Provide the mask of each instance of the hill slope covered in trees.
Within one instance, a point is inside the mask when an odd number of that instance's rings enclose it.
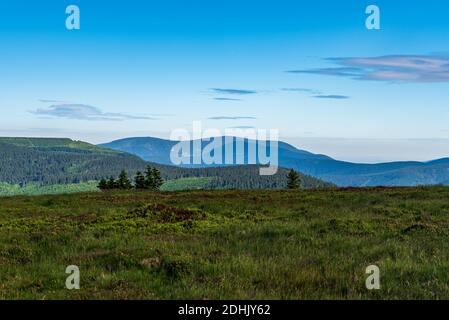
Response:
[[[311,153],[297,148],[279,140],[278,146],[279,162],[280,167],[292,168],[305,174],[334,183],[339,186],[408,186],[449,184],[449,158],[445,158],[427,162],[406,161],[372,164],[354,163],[336,160],[325,155]],[[165,164],[170,163],[170,149],[178,142],[150,137],[138,137],[118,140],[102,145],[104,147],[134,154],[148,161]],[[255,147],[257,141],[245,139],[243,153],[238,154],[247,164],[249,146]],[[221,136],[223,148],[222,155],[227,148],[236,150],[237,141],[228,142]],[[211,167],[209,164],[202,163],[194,165],[184,165],[192,167]],[[211,142],[207,140],[202,140],[203,147]]]
[[[126,153],[96,146],[83,142],[64,139],[23,138],[0,138],[0,182],[22,186],[33,184],[42,186],[78,183],[82,182],[95,181],[111,176],[117,176],[122,169],[126,170],[129,176],[133,177],[136,171],[143,171],[149,163],[136,156]],[[184,178],[201,177],[209,178],[204,188],[210,189],[221,188],[258,189],[285,188],[287,170],[280,168],[278,173],[273,176],[259,176],[259,166],[246,166],[203,168],[184,168],[150,163],[159,170],[165,180],[171,180]],[[306,188],[317,188],[332,186],[320,180],[305,175],[301,175],[302,186]]]

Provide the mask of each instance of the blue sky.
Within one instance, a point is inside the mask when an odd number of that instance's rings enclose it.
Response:
[[[441,0],[412,1],[251,1],[166,0],[162,1],[45,1],[33,2],[17,0],[0,2],[0,106],[3,111],[0,121],[0,136],[64,136],[96,143],[129,136],[156,136],[168,138],[171,130],[177,128],[191,128],[192,121],[201,120],[205,127],[220,128],[235,127],[278,128],[282,139],[313,152],[325,153],[340,159],[369,162],[412,159],[425,160],[449,155],[449,22],[449,2]],[[81,12],[81,29],[69,31],[65,27],[65,8],[70,4],[78,5]],[[381,30],[367,30],[365,8],[372,3],[381,9]]]

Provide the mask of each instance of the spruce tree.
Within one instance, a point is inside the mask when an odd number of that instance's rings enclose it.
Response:
[[[153,168],[152,172],[154,187],[155,190],[160,190],[161,186],[163,185],[164,181],[159,170],[157,168]]]
[[[141,190],[146,188],[145,183],[145,176],[139,171],[137,171],[135,178],[135,187],[136,189]]]
[[[133,188],[132,187],[132,185],[125,170],[122,170],[118,178],[117,183],[117,187],[120,189],[125,189],[125,190]]]
[[[155,183],[153,175],[153,171],[151,166],[147,166],[145,172],[145,189],[154,189],[155,187]]]
[[[102,178],[99,183],[98,186],[98,188],[102,191],[107,190],[108,188],[108,181],[107,183],[106,179]]]
[[[114,178],[114,177],[111,176],[107,182],[107,189],[115,189],[117,187],[116,182]]]
[[[299,175],[295,170],[291,169],[287,176],[287,185],[288,189],[299,189],[300,185],[300,179]]]

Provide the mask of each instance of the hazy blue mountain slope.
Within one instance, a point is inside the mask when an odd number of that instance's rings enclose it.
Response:
[[[449,159],[440,159],[424,163],[412,161],[371,164],[360,164],[336,160],[324,155],[314,154],[294,147],[284,142],[279,142],[279,166],[286,168],[293,168],[309,175],[343,186],[408,186],[438,184],[448,184],[449,178]],[[165,164],[171,164],[170,157],[170,150],[177,142],[155,138],[129,138],[101,145],[108,148],[124,151],[137,155],[148,161]],[[248,149],[256,142],[246,140],[244,144],[244,154],[238,154],[235,141],[233,141],[232,150],[244,159],[244,164],[248,163]],[[202,163],[198,164],[183,165],[189,167],[207,167],[211,165]],[[201,145],[205,146],[210,141],[203,141]],[[226,150],[225,144],[223,144],[222,153]]]
[[[98,146],[130,153],[136,155],[145,160],[157,163],[170,165],[171,163],[169,156],[171,148],[178,142],[154,138],[128,138],[124,139],[118,140],[105,144],[102,144]]]

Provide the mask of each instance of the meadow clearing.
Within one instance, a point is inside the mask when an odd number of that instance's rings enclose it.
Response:
[[[357,189],[240,191],[236,190],[171,192],[121,191],[34,196],[0,197],[0,299],[449,299],[449,187],[424,187],[419,188],[365,188]],[[380,290],[369,290],[365,287],[366,267],[374,264],[380,268]],[[65,286],[68,265],[77,265],[80,271],[80,290],[68,290]]]

